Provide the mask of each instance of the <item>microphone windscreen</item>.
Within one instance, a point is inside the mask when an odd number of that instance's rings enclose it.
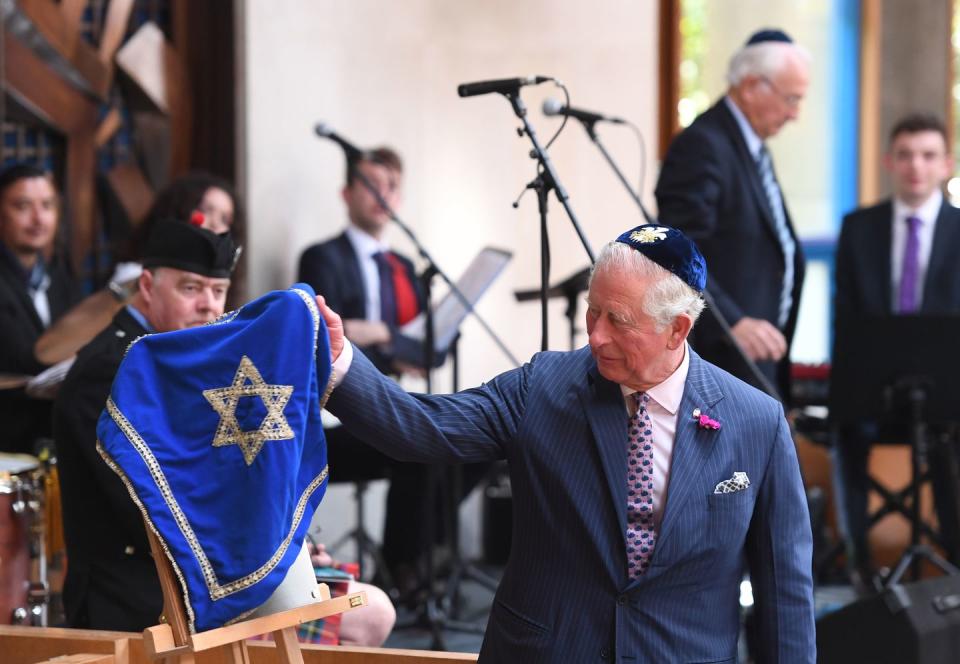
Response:
[[[555,116],[561,114],[563,107],[561,102],[553,98],[548,98],[543,102],[542,109],[543,113],[548,116]]]

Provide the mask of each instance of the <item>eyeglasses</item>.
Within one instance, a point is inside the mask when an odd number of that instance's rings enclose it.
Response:
[[[790,108],[794,109],[798,108],[803,99],[802,95],[791,95],[785,94],[775,85],[771,79],[765,76],[761,76],[760,79]]]

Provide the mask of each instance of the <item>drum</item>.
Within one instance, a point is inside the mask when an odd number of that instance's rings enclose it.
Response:
[[[28,590],[30,585],[30,530],[41,506],[40,493],[42,485],[40,463],[35,457],[17,454],[0,454],[0,624],[10,624],[14,622],[14,612],[18,609],[27,609]]]

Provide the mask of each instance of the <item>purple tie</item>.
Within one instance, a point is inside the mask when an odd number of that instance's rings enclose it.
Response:
[[[919,236],[921,221],[917,216],[911,216],[906,219],[909,227],[908,234],[902,261],[902,267],[898,301],[898,312],[902,314],[908,314],[916,312],[918,308],[917,297],[917,286],[919,267]]]
[[[631,579],[638,578],[647,571],[653,552],[657,535],[653,515],[653,450],[652,425],[647,408],[649,397],[645,394],[637,392],[631,395],[637,406],[637,411],[628,421],[627,513],[627,525],[626,530],[628,574]]]

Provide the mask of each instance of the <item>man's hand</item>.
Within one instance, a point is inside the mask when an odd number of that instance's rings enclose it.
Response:
[[[343,323],[339,315],[327,306],[323,295],[317,295],[316,300],[319,310],[325,321],[328,329],[331,354],[331,361],[334,362],[338,359],[344,347],[344,332]]]
[[[357,346],[362,347],[388,343],[391,338],[390,331],[387,325],[381,321],[371,321],[360,319],[345,319],[343,323],[345,335],[349,340]]]
[[[318,567],[332,567],[336,565],[336,561],[332,557],[327,551],[323,543],[315,544],[311,542],[308,545],[308,551],[310,555],[312,564]]]
[[[787,345],[785,337],[776,327],[766,320],[746,317],[742,317],[731,329],[734,337],[749,358],[755,361],[771,360],[778,361],[784,356],[787,350]]]

